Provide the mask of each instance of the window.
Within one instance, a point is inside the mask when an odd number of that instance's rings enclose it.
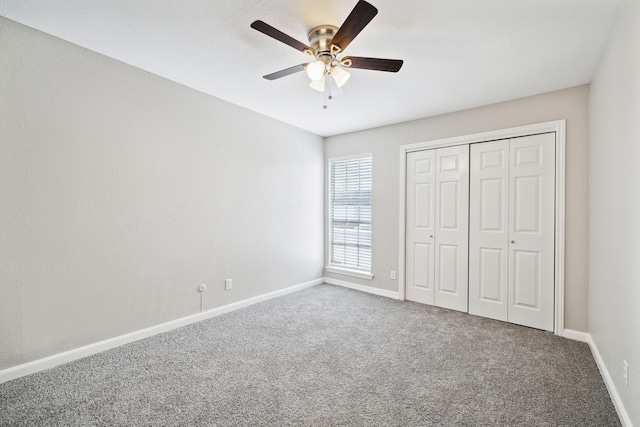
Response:
[[[330,262],[326,270],[363,278],[371,279],[371,202],[372,180],[372,159],[370,154],[362,157],[343,159],[334,159],[329,161],[330,184],[329,205],[329,250]]]

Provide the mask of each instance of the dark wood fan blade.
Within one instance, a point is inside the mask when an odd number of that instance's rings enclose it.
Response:
[[[363,0],[360,0],[354,8],[333,38],[331,44],[339,46],[342,52],[362,30],[376,15],[378,11],[375,7]]]
[[[306,66],[306,64],[301,64],[285,69],[264,76],[262,77],[268,80],[274,80],[292,74],[305,70]]]
[[[360,57],[347,56],[343,58],[341,62],[345,67],[352,68],[373,70],[391,72],[398,72],[403,64],[403,60],[387,59]]]
[[[304,53],[308,51],[313,54],[313,49],[301,42],[293,38],[260,20],[255,20],[250,26],[258,31],[263,33]]]

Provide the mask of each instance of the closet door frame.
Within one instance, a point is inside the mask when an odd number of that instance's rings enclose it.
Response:
[[[554,331],[556,335],[564,336],[564,293],[565,247],[565,146],[566,120],[554,121],[493,131],[422,142],[400,146],[400,189],[399,214],[400,222],[399,263],[398,287],[400,301],[405,299],[405,268],[406,262],[405,253],[406,213],[406,170],[407,166],[406,157],[407,153],[421,150],[484,142],[502,139],[507,139],[544,133],[555,133],[555,230],[554,253],[555,269],[554,310]]]

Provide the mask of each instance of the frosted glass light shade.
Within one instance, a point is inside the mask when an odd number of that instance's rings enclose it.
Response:
[[[324,92],[325,88],[325,78],[327,78],[323,75],[320,80],[313,80],[311,81],[309,86],[313,89],[320,92]]]
[[[324,62],[320,61],[317,61],[312,63],[307,64],[306,69],[307,74],[309,78],[313,81],[318,81],[324,78],[325,66]]]
[[[338,66],[336,66],[331,70],[331,75],[334,79],[336,83],[339,88],[343,86],[346,83],[350,76],[350,73]]]

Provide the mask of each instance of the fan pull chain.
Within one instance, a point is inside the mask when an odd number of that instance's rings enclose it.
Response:
[[[322,108],[324,109],[328,109],[328,102],[331,98],[330,94],[329,93],[329,87],[325,79],[323,95],[324,95],[324,104]]]
[[[324,95],[324,103],[322,107],[324,109],[328,109],[328,101],[331,101],[333,98],[331,91],[330,85],[328,85],[325,81],[325,89],[323,93]]]

